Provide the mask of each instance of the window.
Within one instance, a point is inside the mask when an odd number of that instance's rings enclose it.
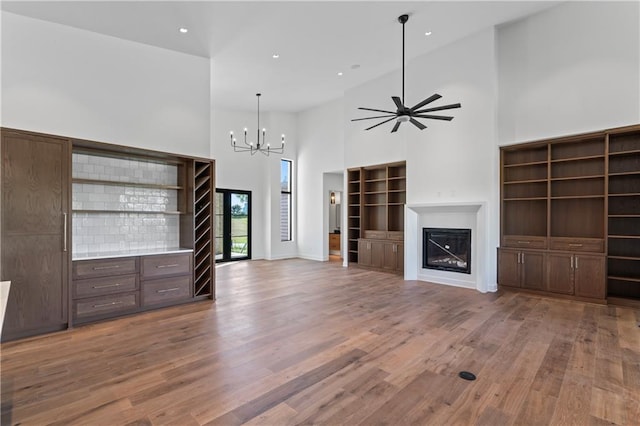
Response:
[[[292,176],[292,161],[283,159],[281,161],[281,177],[280,224],[281,241],[292,241],[291,222],[291,211],[292,203],[291,192],[292,184],[291,180]]]

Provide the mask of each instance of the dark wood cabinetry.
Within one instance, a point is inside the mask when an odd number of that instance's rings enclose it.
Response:
[[[12,282],[2,336],[4,341],[67,328],[75,323],[79,324],[143,310],[192,300],[213,299],[215,295],[215,272],[213,266],[213,243],[215,228],[212,218],[214,208],[215,162],[211,160],[3,128],[1,132],[0,154],[2,159],[1,182],[1,280]],[[177,236],[170,240],[179,246],[156,250],[181,253],[177,255],[143,256],[128,249],[123,253],[111,253],[111,249],[95,248],[95,252],[110,251],[96,256],[85,246],[80,257],[73,249],[71,235],[73,219],[77,214],[93,219],[103,217],[125,217],[129,220],[141,220],[139,215],[154,215],[174,219],[171,231]],[[132,180],[130,176],[94,175],[73,176],[72,152],[74,157],[83,156],[130,169],[140,162],[154,165],[153,170],[175,170],[177,183]],[[171,192],[175,208],[158,211],[143,207],[100,206],[74,201],[75,210],[71,210],[72,187],[81,186],[84,194],[102,195],[116,191],[137,196],[139,191],[157,198],[164,192]]]
[[[71,142],[65,139],[3,129],[1,135],[2,180],[1,184],[2,198],[1,202],[2,228],[1,254],[2,272],[1,280],[11,281],[11,285],[2,335],[3,341],[66,328],[68,323],[68,274],[70,262],[70,246],[69,231]]]
[[[535,290],[542,290],[544,287],[544,281],[546,266],[546,254],[542,252],[507,249],[500,249],[498,257],[498,280],[500,284],[505,286]]]
[[[509,252],[507,248],[529,249],[524,258],[529,259],[536,251],[545,256],[546,271],[537,290],[602,301],[608,296],[640,300],[640,201],[640,125],[588,134],[501,148],[501,245],[498,269],[499,285],[516,286],[513,258],[521,271],[521,257],[524,252]]]
[[[404,206],[406,202],[406,166],[405,162],[400,162],[352,169],[348,169],[348,258],[350,263],[355,263],[362,266],[401,273],[404,268],[404,255],[402,242],[404,238]]]
[[[140,306],[139,287],[139,260],[136,256],[127,258],[101,259],[78,261],[73,261],[72,303],[73,321],[78,324],[89,321],[93,321],[117,315],[135,312]]]

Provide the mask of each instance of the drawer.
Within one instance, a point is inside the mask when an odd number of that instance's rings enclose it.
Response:
[[[87,278],[120,275],[133,274],[138,272],[138,263],[136,257],[130,257],[128,258],[115,258],[91,260],[74,261],[72,266],[73,272],[73,278]]]
[[[517,236],[503,236],[502,246],[507,247],[527,248],[532,249],[545,249],[547,245],[546,237]]]
[[[140,306],[139,301],[139,292],[130,292],[113,295],[77,300],[73,302],[74,318],[78,319],[87,318],[98,316],[108,316],[111,314],[124,313],[128,311],[134,311]]]
[[[550,238],[550,249],[553,250],[579,252],[585,252],[604,253],[604,239],[591,239],[569,238]]]
[[[142,282],[142,289],[143,305],[146,306],[182,299],[187,299],[191,297],[192,278],[191,275],[178,277],[155,279]]]
[[[138,274],[133,274],[129,275],[122,275],[116,276],[95,278],[82,280],[77,280],[73,281],[73,291],[72,295],[74,299],[81,298],[92,297],[109,294],[128,292],[138,290]]]
[[[402,231],[388,231],[387,234],[387,238],[391,240],[398,241],[403,241],[404,239],[404,232]]]
[[[387,231],[368,230],[364,230],[364,238],[369,239],[387,239]]]
[[[192,273],[192,268],[191,253],[181,253],[179,254],[174,254],[147,256],[141,257],[141,279],[152,278],[166,276],[183,275]]]

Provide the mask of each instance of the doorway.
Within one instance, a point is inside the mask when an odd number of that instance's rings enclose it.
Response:
[[[223,189],[216,189],[216,262],[221,262],[251,259],[251,191]]]

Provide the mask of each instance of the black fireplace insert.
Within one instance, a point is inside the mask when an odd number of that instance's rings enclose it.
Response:
[[[423,268],[449,271],[470,274],[471,272],[471,229],[441,228],[423,228]]]

